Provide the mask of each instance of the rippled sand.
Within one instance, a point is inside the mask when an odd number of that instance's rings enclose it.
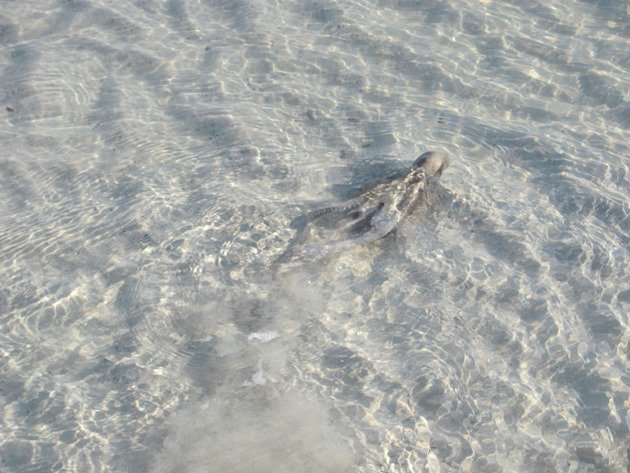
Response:
[[[629,220],[628,147],[630,72],[628,5],[622,0],[577,1],[419,0],[270,2],[259,0],[28,1],[0,3],[0,468],[4,472],[461,472],[624,472],[629,467]],[[453,160],[437,188],[438,201],[417,211],[389,237],[281,275],[271,268],[295,234],[292,219],[309,208],[343,199],[363,184],[409,164],[428,149],[447,149]]]

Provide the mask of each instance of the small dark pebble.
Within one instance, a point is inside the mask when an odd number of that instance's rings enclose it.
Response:
[[[349,117],[348,119],[347,117],[347,122],[355,124],[359,122],[359,119],[355,117]]]
[[[6,109],[8,112],[13,112],[14,110],[14,108],[10,106],[7,106]]]

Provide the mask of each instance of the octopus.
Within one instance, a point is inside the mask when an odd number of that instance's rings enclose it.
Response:
[[[315,209],[301,216],[301,228],[279,262],[282,269],[291,268],[303,263],[311,263],[362,244],[367,244],[384,237],[392,232],[405,217],[409,215],[426,200],[427,190],[433,180],[439,177],[448,166],[450,161],[447,154],[441,151],[430,151],[424,153],[415,160],[410,169],[368,185],[361,190],[358,196],[349,200]]]

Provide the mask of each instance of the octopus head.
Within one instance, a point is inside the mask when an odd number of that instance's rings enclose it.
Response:
[[[414,168],[422,168],[427,177],[440,176],[444,170],[448,167],[450,160],[446,152],[442,151],[430,151],[424,153],[413,162]]]

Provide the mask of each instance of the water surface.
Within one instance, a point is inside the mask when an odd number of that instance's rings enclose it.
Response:
[[[8,472],[510,472],[623,472],[629,467],[629,233],[628,145],[630,74],[628,6],[624,0],[565,1],[418,0],[273,2],[258,0],[78,1],[34,0],[0,4],[0,470]],[[437,188],[438,201],[415,212],[391,236],[277,276],[270,268],[296,232],[290,224],[302,211],[344,198],[362,184],[409,165],[422,151],[445,148],[453,160]]]

